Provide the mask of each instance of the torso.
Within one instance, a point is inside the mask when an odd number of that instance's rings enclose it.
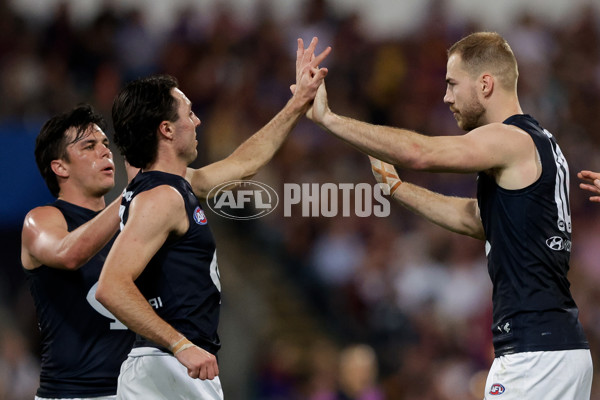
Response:
[[[188,182],[180,176],[158,171],[148,171],[137,175],[128,187],[122,202],[122,224],[126,224],[129,214],[129,207],[136,196],[159,186],[166,185],[175,188],[181,195],[184,201],[186,215],[185,232],[178,232],[176,236],[170,237],[155,255],[135,282],[141,292],[153,307],[159,316],[197,345],[214,354],[220,347],[220,341],[217,332],[221,300],[219,274],[216,257],[216,245],[203,211]],[[136,347],[144,346],[161,347],[138,336]]]
[[[112,316],[94,297],[96,287],[102,266],[112,244],[112,240],[87,263],[77,270],[71,271],[53,268],[42,265],[37,268],[25,271],[36,308],[41,334],[42,353],[39,396],[46,398],[77,397],[95,397],[115,394],[120,366],[132,346],[134,335]],[[51,205],[59,210],[64,216],[70,232],[94,217],[99,213],[59,200]]]
[[[531,117],[524,115],[516,115],[506,120],[505,124],[515,125],[529,134],[535,144],[542,167],[541,173],[536,181],[518,190],[508,190],[499,186],[493,176],[483,173],[478,175],[478,201],[486,238],[486,252],[488,259],[488,270],[493,283],[493,332],[496,355],[527,351],[541,351],[589,348],[577,316],[577,307],[570,293],[570,284],[567,278],[571,243],[571,225],[569,203],[568,166],[554,138]]]

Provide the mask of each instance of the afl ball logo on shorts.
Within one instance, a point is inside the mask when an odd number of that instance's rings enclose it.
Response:
[[[499,384],[496,383],[491,386],[491,389],[489,393],[491,395],[500,395],[504,393],[505,392],[505,388],[503,385]]]
[[[204,225],[207,223],[207,219],[205,215],[203,210],[198,206],[195,210],[193,215],[194,219],[197,224]]]

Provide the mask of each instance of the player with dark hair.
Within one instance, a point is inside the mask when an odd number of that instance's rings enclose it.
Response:
[[[118,398],[123,399],[193,398],[223,399],[216,356],[221,344],[217,331],[221,298],[215,242],[198,198],[205,198],[211,189],[221,183],[250,177],[272,158],[292,129],[307,110],[328,70],[317,68],[329,52],[329,48],[316,57],[314,53],[317,41],[315,37],[306,51],[300,39],[298,47],[296,92],[284,107],[269,123],[239,146],[229,157],[199,169],[188,171],[187,166],[197,158],[196,129],[201,123],[193,111],[191,102],[179,88],[175,79],[168,76],[156,76],[131,82],[121,91],[113,105],[113,118],[115,129],[115,142],[127,160],[142,169],[127,188],[123,197],[122,229],[105,263],[96,295],[99,301],[138,335],[135,345],[122,367],[119,379]],[[191,185],[185,180],[186,173]]]
[[[35,157],[40,172],[56,201],[48,205],[35,208],[27,214],[23,225],[21,259],[35,304],[41,336],[41,366],[40,383],[36,399],[80,398],[111,399],[116,398],[117,380],[120,366],[132,345],[134,334],[111,315],[94,297],[101,269],[119,225],[118,213],[120,198],[105,208],[104,196],[114,185],[115,168],[104,130],[106,122],[87,105],[81,105],[66,113],[53,117],[44,124],[36,140]]]
[[[448,50],[445,102],[450,108],[460,128],[468,132],[460,136],[428,136],[404,129],[373,125],[336,115],[329,109],[324,85],[320,88],[308,116],[332,134],[343,139],[371,156],[372,169],[378,181],[388,187],[392,196],[406,208],[449,230],[485,241],[488,269],[493,285],[493,342],[496,356],[486,382],[485,399],[500,398],[507,400],[539,399],[552,400],[589,400],[593,369],[589,346],[578,318],[578,309],[570,292],[567,276],[571,247],[571,218],[569,204],[569,178],[568,165],[554,137],[532,117],[522,112],[517,95],[518,68],[513,52],[506,41],[496,33],[480,32],[464,37]],[[406,169],[435,172],[478,173],[477,199],[444,196],[401,181],[392,164]]]

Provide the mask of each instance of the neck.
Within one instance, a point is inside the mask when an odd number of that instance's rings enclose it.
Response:
[[[487,117],[486,123],[502,122],[512,115],[521,114],[523,113],[518,100],[516,94],[514,95],[507,95],[502,98],[498,98],[491,102],[490,103],[486,111]]]
[[[104,196],[87,196],[81,193],[77,194],[73,193],[66,193],[60,192],[58,199],[95,211],[99,211],[104,209],[106,205],[105,201]]]
[[[164,157],[160,158],[160,156],[156,161],[145,168],[142,169],[142,172],[147,171],[159,171],[169,173],[180,176],[185,177],[187,166],[188,165],[179,159],[174,157],[170,158]]]

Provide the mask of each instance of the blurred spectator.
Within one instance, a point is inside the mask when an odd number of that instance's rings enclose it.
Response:
[[[230,8],[221,5],[211,10],[190,5],[181,8],[172,28],[159,37],[147,24],[142,8],[119,9],[114,2],[103,2],[93,19],[75,23],[70,3],[62,2],[48,19],[42,20],[15,14],[9,1],[0,0],[0,132],[7,132],[9,141],[26,139],[25,130],[51,114],[79,102],[90,102],[108,116],[115,92],[129,79],[159,71],[176,75],[203,123],[198,129],[199,165],[221,158],[275,114],[289,96],[297,37],[319,36],[320,45],[333,45],[327,82],[331,103],[341,115],[428,132],[442,125],[449,136],[460,132],[443,102],[447,47],[466,32],[483,29],[476,21],[452,19],[451,2],[434,1],[419,29],[404,37],[371,37],[359,12],[344,12],[325,0],[306,0],[291,20],[277,20],[263,1],[252,24],[240,22]],[[297,291],[297,297],[309,305],[312,318],[330,335],[329,342],[312,343],[312,337],[301,341],[259,331],[269,344],[256,362],[255,400],[333,399],[343,371],[337,369],[338,356],[345,343],[363,342],[375,352],[358,358],[377,362],[377,378],[384,398],[398,400],[445,400],[453,397],[447,387],[458,388],[454,398],[482,398],[481,371],[488,369],[492,359],[490,286],[483,250],[477,242],[459,241],[392,204],[390,217],[302,217],[299,210],[285,218],[280,209],[238,233],[243,242],[268,250]],[[520,62],[520,95],[525,112],[540,116],[557,137],[573,172],[584,168],[600,171],[600,15],[591,3],[567,24],[554,25],[532,13],[517,18],[505,33]],[[257,179],[263,179],[282,194],[284,183],[374,183],[366,157],[302,120],[279,153]],[[596,365],[600,362],[599,220],[600,209],[589,205],[586,197],[572,185],[573,243],[570,279]],[[30,375],[37,379],[36,363],[31,359],[34,349],[11,330],[2,335],[0,366],[0,399],[33,398],[28,393]],[[401,171],[406,179],[449,195],[469,195],[475,176],[423,174]],[[20,293],[15,273],[20,267],[14,246],[3,245],[4,253],[15,256],[0,265],[4,279],[0,284],[1,292]],[[35,312],[12,299],[5,306],[22,321],[36,320],[23,314]],[[17,161],[33,154],[13,154],[3,158],[3,171],[18,172]],[[21,226],[2,226],[6,238],[18,235]],[[597,371],[591,399],[600,399],[600,375]],[[346,398],[359,398],[358,391],[345,384]],[[346,356],[346,369],[361,349]],[[22,384],[5,386],[6,379]]]
[[[34,398],[39,382],[39,362],[34,356],[28,347],[22,334],[17,329],[4,325],[0,329],[0,400],[30,400]],[[6,325],[6,319],[1,323]]]

